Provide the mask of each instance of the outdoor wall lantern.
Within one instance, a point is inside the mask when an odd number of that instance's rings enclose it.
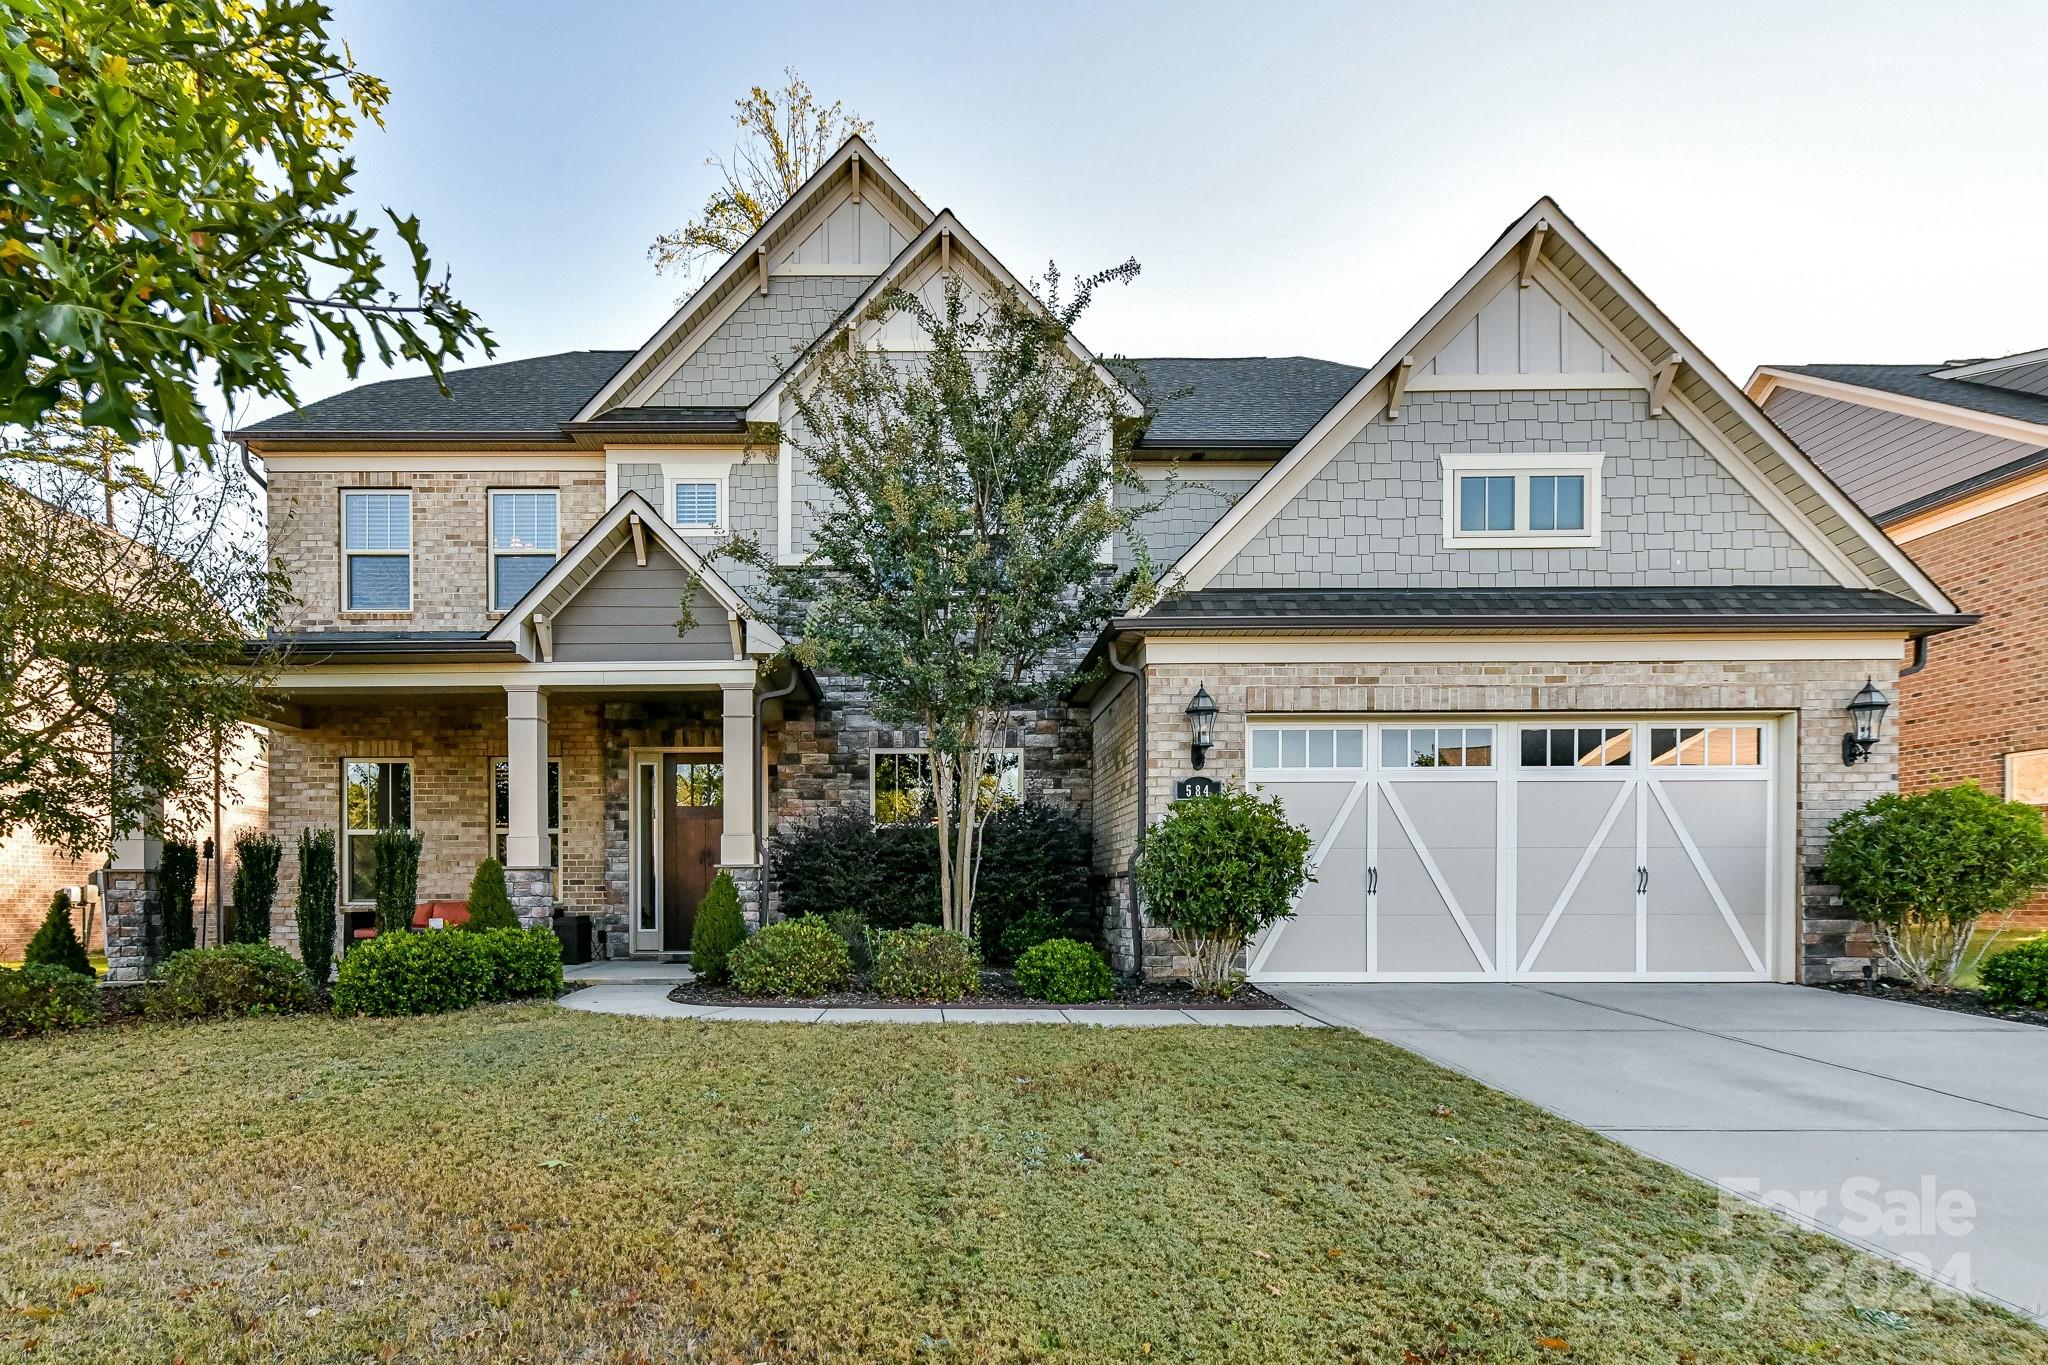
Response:
[[[1190,731],[1193,767],[1200,770],[1204,765],[1206,752],[1213,744],[1213,727],[1218,708],[1203,684],[1198,684],[1198,690],[1186,709]]]
[[[1883,692],[1876,688],[1873,681],[1866,681],[1865,685],[1846,706],[1853,723],[1851,732],[1843,736],[1843,757],[1845,764],[1851,765],[1868,758],[1880,735],[1883,718],[1889,706],[1889,700]]]

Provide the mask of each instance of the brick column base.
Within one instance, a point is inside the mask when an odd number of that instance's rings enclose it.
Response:
[[[512,907],[523,927],[547,927],[551,921],[555,907],[552,871],[548,867],[535,868],[508,868],[505,873],[508,894]]]
[[[102,906],[105,946],[109,964],[107,979],[111,982],[137,982],[147,979],[155,963],[156,948],[160,940],[157,908],[153,897],[153,874],[140,870],[114,870],[103,873]]]

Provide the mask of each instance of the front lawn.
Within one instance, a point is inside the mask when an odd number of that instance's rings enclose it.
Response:
[[[1928,1295],[1887,1268],[1743,1210],[1725,1227],[1712,1193],[1675,1172],[1396,1050],[1345,1032],[1200,1028],[798,1026],[632,1021],[526,1004],[390,1022],[314,1017],[116,1029],[0,1046],[0,1350],[30,1347],[42,1359],[1013,1361],[1992,1361],[2043,1357],[2048,1337],[1980,1305]]]

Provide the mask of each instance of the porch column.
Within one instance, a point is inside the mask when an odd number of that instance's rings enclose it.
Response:
[[[755,789],[756,739],[754,685],[724,685],[722,720],[724,785],[723,830],[721,837],[720,862],[727,867],[755,867],[759,860],[756,829],[758,800]]]
[[[551,914],[553,902],[546,809],[548,730],[546,694],[537,686],[507,687],[508,769],[508,821],[505,865],[509,896],[523,924],[544,924]]]
[[[129,982],[147,979],[159,948],[160,911],[155,901],[155,880],[162,849],[161,835],[152,826],[162,811],[159,804],[146,819],[144,827],[126,832],[114,840],[107,866],[95,876],[101,891],[101,911],[109,981]]]

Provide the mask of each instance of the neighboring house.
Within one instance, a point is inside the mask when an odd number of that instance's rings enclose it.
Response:
[[[1906,365],[1824,364],[1763,366],[1751,377],[1749,392],[1776,424],[1980,623],[1928,650],[1926,667],[1901,681],[1900,782],[1909,792],[1968,779],[2010,798],[2048,807],[2048,508],[2048,349],[1994,359]],[[2038,901],[2023,913],[2031,922],[2048,925],[2048,901]]]
[[[1254,979],[1823,978],[1858,970],[1857,947],[1812,875],[1828,819],[1896,783],[1893,745],[1843,765],[1844,706],[1870,678],[1889,691],[1910,641],[1965,619],[1547,199],[1533,207],[1369,370],[1302,358],[1139,360],[1140,390],[1171,395],[1136,451],[1148,469],[1192,479],[1144,528],[1178,591],[1117,621],[1092,646],[1102,674],[1062,706],[1016,719],[1003,769],[1012,787],[1087,813],[1110,898],[1104,933],[1119,967],[1173,972],[1172,945],[1132,907],[1125,874],[1137,834],[1196,772],[1185,708],[1204,685],[1220,708],[1200,775],[1276,791],[1312,830],[1319,873],[1296,918],[1257,944]],[[982,291],[1014,281],[951,212],[934,212],[862,142],[849,141],[638,350],[568,353],[451,373],[447,398],[427,379],[370,384],[234,434],[270,468],[272,538],[311,617],[292,641],[271,748],[272,830],[341,829],[347,909],[365,909],[370,830],[397,821],[425,836],[420,898],[461,897],[478,858],[501,851],[522,916],[594,915],[610,955],[683,949],[696,899],[719,867],[735,874],[754,918],[774,912],[763,847],[823,815],[896,809],[919,779],[915,734],[877,726],[858,682],[793,668],[754,600],[754,576],[713,564],[679,633],[678,600],[707,543],[740,531],[792,563],[807,554],[817,482],[776,428],[787,424],[808,348],[840,329],[885,350],[918,345],[903,319],[879,328],[861,312],[888,285],[932,291],[945,270]]]

